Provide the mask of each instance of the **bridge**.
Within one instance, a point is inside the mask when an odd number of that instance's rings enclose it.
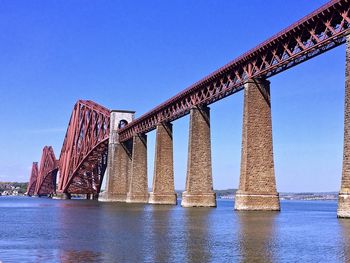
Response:
[[[56,192],[56,178],[58,170],[58,162],[56,158],[52,146],[45,146],[43,149],[39,170],[37,162],[33,162],[30,179],[27,190],[27,194],[30,196],[35,195],[35,196],[50,195],[54,195]]]
[[[133,111],[110,110],[91,101],[78,101],[74,106],[58,162],[54,157],[50,147],[44,149],[39,171],[36,163],[33,164],[27,195],[57,195],[68,199],[73,194],[86,194],[88,198],[110,201],[134,203],[177,204],[177,198],[174,188],[172,122],[188,114],[190,115],[187,173],[185,190],[182,194],[181,205],[185,207],[207,206],[216,207],[216,201],[211,170],[210,104],[243,90],[244,94],[243,124],[240,181],[235,198],[235,210],[280,210],[279,196],[276,188],[273,153],[270,84],[269,78],[345,43],[346,49],[344,152],[342,178],[338,204],[338,217],[350,217],[350,47],[350,0],[332,0],[298,21],[214,72],[143,115],[135,120]],[[152,192],[148,193],[147,172],[147,133],[156,129],[155,159]],[[105,176],[106,190],[100,195],[101,185]],[[58,170],[59,178],[57,189],[55,178]]]

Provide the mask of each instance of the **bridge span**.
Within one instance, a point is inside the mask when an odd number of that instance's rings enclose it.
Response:
[[[181,205],[185,207],[216,206],[216,198],[213,188],[211,166],[210,110],[209,105],[244,89],[243,130],[242,137],[241,170],[239,188],[235,197],[235,210],[280,210],[279,196],[276,188],[273,153],[270,85],[268,78],[315,57],[340,45],[346,43],[345,112],[343,171],[338,204],[338,217],[350,217],[350,48],[350,0],[332,0],[251,50],[169,99],[135,120],[133,111],[110,110],[91,101],[78,101],[74,107],[58,162],[51,154],[50,165],[39,169],[34,162],[27,193],[31,195],[56,194],[69,198],[71,194],[85,194],[101,200],[133,203],[176,204],[177,200],[174,185],[172,122],[189,113],[190,123],[186,185],[182,197]],[[147,132],[156,129],[155,159],[152,192],[148,194],[147,173]],[[104,176],[106,181],[106,191],[99,196]],[[59,180],[57,190],[54,180],[59,171]],[[44,149],[42,160],[48,156]]]

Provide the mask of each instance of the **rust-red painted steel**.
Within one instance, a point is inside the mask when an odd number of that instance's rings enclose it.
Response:
[[[44,146],[43,151],[40,163],[39,169],[38,176],[35,188],[34,195],[40,195],[38,196],[47,195],[51,195],[55,193],[56,187],[56,177],[58,169],[58,161],[57,161],[52,147],[50,146]]]
[[[99,105],[92,101],[84,100],[79,100],[75,105],[70,119],[60,155],[59,166],[60,177],[57,191],[61,193],[82,194],[95,194],[99,193],[103,176],[107,163],[108,141],[109,136],[110,114],[110,110]]]
[[[37,162],[33,162],[32,166],[30,179],[28,184],[26,194],[30,196],[34,195],[36,184],[38,176],[38,164]]]
[[[267,78],[272,76],[331,49],[345,42],[345,37],[349,32],[350,23],[349,12],[349,0],[337,0],[331,1],[251,50],[216,71],[137,119],[130,123],[118,132],[120,141],[125,141],[131,139],[134,134],[145,133],[155,128],[158,123],[168,121],[172,121],[188,113],[191,107],[210,104],[241,90],[245,81],[251,78]]]

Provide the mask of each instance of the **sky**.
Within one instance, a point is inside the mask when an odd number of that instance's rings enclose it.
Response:
[[[237,0],[178,0],[170,1],[156,0],[140,1],[98,0],[0,0],[0,181],[28,181],[32,162],[40,160],[42,149],[45,145],[52,145],[58,159],[72,109],[77,99],[90,99],[110,109],[136,110],[136,118],[255,46],[328,1],[322,0],[283,0]],[[271,78],[271,94],[275,171],[278,191],[338,191],[340,187],[343,139],[345,60],[345,46],[343,45]],[[242,125],[243,93],[239,92],[211,105],[211,123],[213,179],[215,189],[237,188],[239,183]],[[185,189],[189,117],[174,121],[174,147],[175,189]],[[148,179],[150,188],[152,183],[155,139],[155,131],[148,133]]]

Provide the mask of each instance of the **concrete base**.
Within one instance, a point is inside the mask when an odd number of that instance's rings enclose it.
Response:
[[[235,210],[239,210],[252,211],[256,210],[265,211],[280,211],[280,205],[278,192],[277,194],[253,194],[238,192],[236,192],[235,199]]]
[[[126,203],[148,203],[148,193],[147,195],[141,194],[131,194],[129,193],[127,194]]]
[[[188,194],[186,191],[182,193],[182,199],[181,206],[184,207],[216,207],[216,195],[214,192],[212,193],[189,194]]]
[[[339,193],[338,199],[338,203],[337,216],[339,218],[350,218],[350,194],[348,193]]]
[[[55,193],[57,194],[52,197],[54,199],[60,199],[67,200],[71,199],[71,194],[67,193]]]
[[[106,202],[126,202],[126,196],[127,198],[126,194],[121,194],[105,195],[101,195],[101,193],[98,199],[99,201]]]
[[[172,205],[176,205],[177,203],[177,195],[175,194],[156,194],[152,192],[150,192],[149,195],[149,203],[152,204],[159,204]]]

